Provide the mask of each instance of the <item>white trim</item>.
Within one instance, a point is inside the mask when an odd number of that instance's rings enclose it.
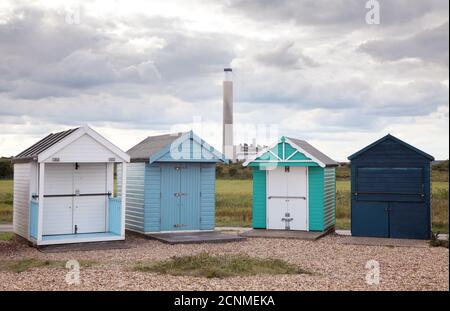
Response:
[[[205,230],[201,230],[198,229],[194,230],[184,230],[166,231],[156,231],[146,232],[143,234],[150,234],[167,233],[187,233],[204,232],[213,232],[216,230],[209,230],[211,229]],[[135,232],[137,232],[136,230]]]
[[[282,161],[282,159],[277,155],[270,149],[269,151],[268,149],[268,152],[275,156],[278,160]]]
[[[36,245],[40,246],[43,245],[48,245],[65,244],[78,243],[82,243],[87,242],[85,243],[93,242],[112,241],[123,240],[126,238],[123,236],[109,236],[105,237],[100,237],[80,238],[72,239],[70,238],[62,240],[45,240],[37,241]]]
[[[279,144],[279,143],[283,143],[282,139],[281,138],[275,143],[269,147],[265,148],[257,154],[252,157],[248,159],[242,164],[245,168],[247,166],[252,162],[260,163],[263,162],[273,163],[280,162],[301,163],[308,162],[312,162],[316,163],[321,167],[326,167],[326,165],[322,162],[318,160],[318,159],[307,152],[302,148],[301,148],[286,137],[284,137],[284,142],[284,143],[288,143],[293,147],[299,152],[312,159],[313,160],[292,160],[294,161],[289,160],[295,153],[295,152],[290,156],[286,159],[278,161],[276,160],[255,160],[259,157],[268,152],[274,153],[270,150]]]
[[[326,167],[326,165],[322,162],[304,150],[287,138],[285,136],[285,140],[287,143],[288,141],[290,145],[294,147],[303,154],[311,159],[322,167]]]
[[[125,237],[125,230],[126,204],[126,189],[127,171],[127,167],[126,163],[122,163],[122,178],[121,197],[121,236]]]
[[[279,144],[281,140],[278,141],[270,146],[262,149],[262,150],[255,155],[250,158],[249,158],[241,165],[245,166],[243,167],[248,166],[249,163],[254,162],[259,157],[263,155],[269,150],[270,150]]]
[[[295,154],[299,153],[299,152],[297,149],[296,151],[292,153],[289,157],[285,159],[287,161],[291,159]]]
[[[279,160],[281,161],[275,160],[256,160],[251,162],[258,163],[273,163],[286,162],[286,160]],[[312,160],[291,160],[293,161],[288,161],[288,163],[317,163],[316,161]]]
[[[45,180],[45,163],[39,163],[39,181],[38,190],[39,194],[38,211],[38,225],[37,240],[38,244],[42,239],[43,227],[43,211],[45,203],[44,197],[44,193],[45,189],[44,190]]]
[[[118,162],[130,162],[130,156],[126,153],[89,127],[87,126],[83,126],[78,129],[45,151],[38,155],[38,162],[44,162],[57,152],[70,144],[85,134],[89,135],[89,136],[112,152],[118,156],[123,161],[115,161]]]

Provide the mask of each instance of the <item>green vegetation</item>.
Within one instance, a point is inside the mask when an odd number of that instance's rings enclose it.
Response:
[[[217,180],[217,185],[216,224],[219,226],[251,226],[252,188],[252,180]],[[438,231],[448,233],[449,231],[448,221],[449,217],[448,212],[448,202],[449,184],[446,182],[432,182],[432,207],[433,231]],[[336,199],[337,206],[336,211],[336,227],[339,229],[350,229],[350,181],[346,180],[338,180],[336,187],[337,188]]]
[[[13,177],[13,166],[10,158],[6,158],[2,157],[0,159],[0,180],[3,179],[12,179]]]
[[[303,270],[296,266],[279,259],[266,259],[254,258],[243,255],[217,255],[212,256],[207,253],[203,253],[194,256],[172,257],[171,259],[154,263],[141,263],[134,266],[132,270],[143,272],[155,272],[163,274],[191,276],[214,278],[221,278],[237,276],[244,276],[262,274],[304,274],[309,272]]]
[[[12,215],[13,193],[13,184],[12,180],[0,180],[0,223],[7,222],[11,222],[12,220]]]
[[[244,162],[236,162],[238,163],[222,164],[218,164],[216,167],[216,177],[222,179],[251,179],[252,177],[252,171],[250,167],[243,167],[242,164]]]
[[[0,241],[9,241],[13,239],[14,235],[13,233],[7,232],[5,233],[0,233]]]
[[[35,268],[50,268],[54,267],[59,268],[65,268],[66,262],[67,261],[46,260],[34,258],[25,258],[27,259],[13,260],[0,260],[0,271],[6,271],[19,273]],[[81,267],[87,267],[92,265],[96,262],[88,260],[79,261]]]

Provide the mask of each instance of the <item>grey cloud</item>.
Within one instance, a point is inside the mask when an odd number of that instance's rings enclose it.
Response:
[[[269,20],[284,23],[288,21],[292,21],[300,25],[305,25],[320,26],[341,29],[339,30],[348,29],[344,26],[355,27],[366,27],[365,16],[368,10],[365,7],[366,1],[358,0],[298,0],[294,1],[288,0],[279,0],[275,2],[268,0],[232,0],[225,3],[225,8],[230,10],[239,12],[258,20]],[[448,10],[448,1],[437,0],[421,1],[415,1],[413,6],[410,0],[378,0],[381,8],[381,17],[383,25],[388,25],[397,24],[412,20],[423,16],[433,11]]]
[[[282,45],[278,47],[273,50],[263,53],[258,54],[256,57],[257,60],[264,65],[271,66],[283,69],[300,69],[306,67],[313,67],[319,65],[312,58],[306,55],[301,51],[295,49],[295,43],[290,42]]]
[[[367,42],[361,45],[358,50],[366,53],[380,60],[394,61],[406,58],[418,58],[426,61],[448,66],[449,64],[449,22],[432,29],[425,30],[403,39],[395,39],[373,40]]]

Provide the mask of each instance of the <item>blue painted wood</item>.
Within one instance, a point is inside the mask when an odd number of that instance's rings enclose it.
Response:
[[[37,239],[38,233],[38,223],[39,203],[38,201],[34,199],[30,201],[30,206],[29,225],[29,233],[32,238]]]
[[[175,194],[180,192],[181,175],[178,170],[176,170],[174,164],[168,164],[164,163],[166,164],[161,164],[161,231],[173,231],[178,229],[177,227],[180,223],[180,208],[181,202],[180,197],[175,195]]]
[[[161,165],[157,163],[149,164],[147,163],[145,166],[145,175],[144,198],[144,209],[145,213],[144,218],[144,232],[159,232],[161,229],[161,178],[162,170]]]
[[[220,162],[229,163],[225,156],[218,151],[192,132],[190,131],[171,144],[163,148],[156,154],[149,159],[150,164],[154,162],[208,162],[215,163]]]
[[[190,165],[183,165],[179,171],[180,173],[180,193],[182,194],[180,197],[180,218],[179,223],[182,226],[177,229],[182,230],[200,230],[200,164],[192,164]]]
[[[387,207],[387,216],[389,225],[388,236],[395,237],[429,239],[431,234],[431,161],[433,157],[389,135],[351,156],[351,190],[352,194],[351,209],[352,234],[362,236],[378,236],[376,232],[384,232],[385,222],[375,222],[366,215],[373,212],[367,208],[378,209],[383,209]],[[377,224],[384,228],[376,228]]]
[[[121,233],[121,201],[122,201],[120,197],[116,197],[112,198],[108,198],[108,216],[109,232],[120,235]]]
[[[356,208],[352,208],[352,229],[351,231],[353,236],[380,237],[389,237],[389,219],[387,210],[390,205],[386,202],[358,202]]]
[[[200,182],[201,184],[200,189],[201,193],[200,200],[200,230],[213,230],[215,227],[215,164],[208,164],[202,163],[200,169]]]

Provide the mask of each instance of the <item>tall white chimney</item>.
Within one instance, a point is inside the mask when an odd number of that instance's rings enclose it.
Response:
[[[229,159],[233,161],[235,160],[235,156],[233,138],[233,92],[232,69],[230,68],[224,68],[223,94],[223,154]]]

